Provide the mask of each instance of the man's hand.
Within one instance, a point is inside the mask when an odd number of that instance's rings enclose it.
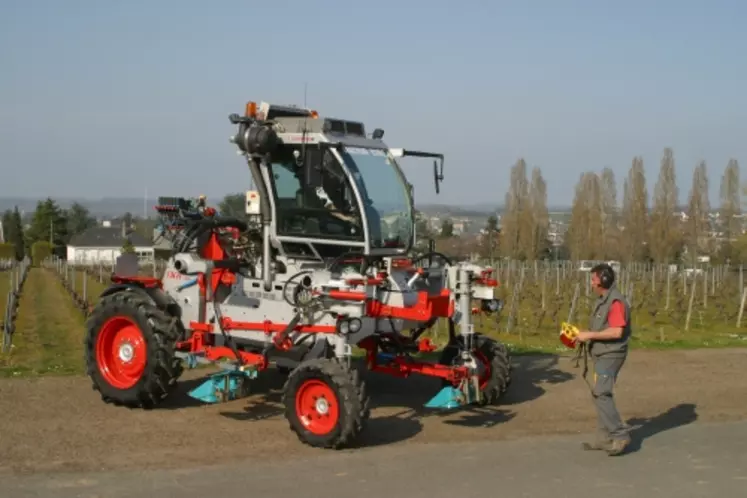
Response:
[[[594,337],[594,333],[593,332],[585,331],[579,331],[578,335],[576,337],[576,341],[582,343],[589,342]]]

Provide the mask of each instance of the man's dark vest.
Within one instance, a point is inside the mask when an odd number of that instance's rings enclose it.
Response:
[[[624,295],[614,285],[605,295],[598,298],[595,304],[594,310],[591,316],[589,326],[589,330],[593,332],[602,331],[609,327],[608,319],[608,315],[611,305],[616,299],[623,303],[625,311],[626,326],[623,331],[623,335],[620,339],[612,340],[592,340],[589,350],[591,355],[597,357],[601,356],[610,357],[622,357],[626,355],[628,350],[628,344],[631,334],[631,318],[630,307]]]

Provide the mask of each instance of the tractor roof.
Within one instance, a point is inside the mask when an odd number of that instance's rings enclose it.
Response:
[[[320,135],[331,141],[339,141],[351,146],[374,147],[386,147],[380,139],[372,139],[367,137],[364,124],[359,121],[320,116],[315,110],[286,105],[271,104],[267,102],[261,102],[258,106],[250,101],[247,105],[247,113],[254,113],[259,120],[269,120],[275,122],[275,130],[286,143],[314,143],[323,140]],[[305,132],[307,137],[301,136]]]

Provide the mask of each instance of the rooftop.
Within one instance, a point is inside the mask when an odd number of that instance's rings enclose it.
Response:
[[[90,228],[83,232],[72,237],[69,245],[75,247],[121,247],[126,239],[122,234],[122,228],[119,226],[105,226],[101,225]],[[126,236],[134,246],[143,247],[152,247],[154,243],[138,233],[132,232]]]

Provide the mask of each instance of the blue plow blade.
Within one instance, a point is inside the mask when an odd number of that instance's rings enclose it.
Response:
[[[432,398],[424,405],[426,408],[445,409],[452,409],[457,408],[463,405],[462,401],[463,395],[461,391],[451,386],[447,386],[443,388]]]
[[[463,401],[464,397],[463,393],[458,389],[451,386],[447,386],[443,388],[423,406],[430,408],[447,410],[457,408],[464,405]],[[379,353],[376,360],[380,363],[386,363],[394,358],[394,355],[386,353]]]
[[[252,378],[256,377],[257,372],[227,371],[212,375],[204,382],[188,393],[189,396],[204,403],[216,403],[238,399],[245,390],[241,388],[245,382]]]

